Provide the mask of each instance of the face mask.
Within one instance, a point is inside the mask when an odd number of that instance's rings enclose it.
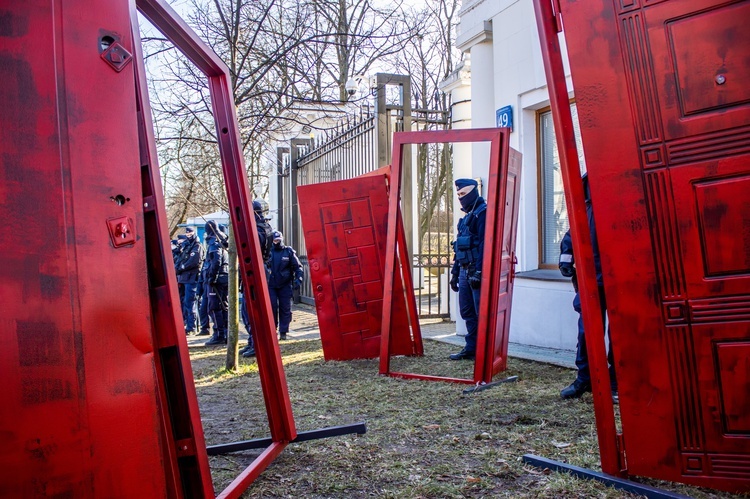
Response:
[[[475,188],[468,193],[459,199],[459,201],[462,207],[462,211],[467,212],[467,213],[471,211],[475,205],[479,197],[478,190]]]

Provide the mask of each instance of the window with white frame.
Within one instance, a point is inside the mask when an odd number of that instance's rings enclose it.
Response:
[[[559,156],[556,143],[551,110],[539,112],[540,170],[540,210],[541,214],[540,227],[540,268],[557,268],[560,251],[559,247],[561,239],[569,228],[569,224],[561,173]],[[571,110],[573,118],[575,135],[582,175],[586,171],[576,105],[571,102]]]

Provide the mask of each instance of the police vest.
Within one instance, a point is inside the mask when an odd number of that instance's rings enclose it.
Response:
[[[273,247],[273,239],[272,235],[273,231],[271,226],[265,219],[256,217],[256,223],[259,241],[261,249],[263,261],[268,261],[271,256],[271,251]]]
[[[453,247],[455,255],[455,260],[462,266],[469,266],[478,260],[479,256],[479,248],[482,241],[481,240],[476,227],[478,223],[479,215],[487,209],[486,202],[482,204],[459,220],[457,227],[457,235],[456,239],[453,243]]]

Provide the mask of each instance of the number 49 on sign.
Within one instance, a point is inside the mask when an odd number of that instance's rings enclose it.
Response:
[[[499,109],[496,112],[496,127],[506,127],[511,129],[512,132],[513,125],[512,110],[512,106],[509,105]]]

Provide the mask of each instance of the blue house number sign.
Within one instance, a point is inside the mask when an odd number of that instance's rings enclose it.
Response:
[[[509,105],[501,108],[496,111],[496,127],[509,127],[512,132],[513,125],[512,108],[513,107]]]

